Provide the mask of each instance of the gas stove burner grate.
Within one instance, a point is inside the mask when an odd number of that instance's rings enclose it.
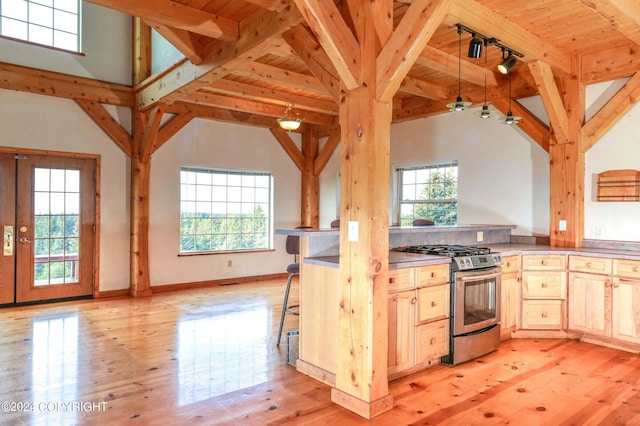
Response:
[[[425,254],[440,255],[452,257],[467,256],[490,254],[490,248],[485,247],[454,245],[418,245],[412,246],[400,247],[394,250],[403,252]]]

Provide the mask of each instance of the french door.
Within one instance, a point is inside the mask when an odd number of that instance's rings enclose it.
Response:
[[[0,304],[22,303],[88,296],[93,295],[95,220],[95,173],[96,163],[94,159],[27,154],[19,155],[0,153],[0,225],[3,231],[3,252],[0,261]]]

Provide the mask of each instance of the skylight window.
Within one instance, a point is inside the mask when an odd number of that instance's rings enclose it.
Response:
[[[0,36],[75,52],[80,52],[80,0],[0,0]]]

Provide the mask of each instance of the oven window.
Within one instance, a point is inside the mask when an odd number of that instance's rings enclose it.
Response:
[[[464,299],[464,326],[471,325],[496,318],[496,279],[487,279],[485,280],[472,281],[465,284]]]

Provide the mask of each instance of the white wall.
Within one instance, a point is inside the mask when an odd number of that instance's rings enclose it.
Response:
[[[442,163],[457,160],[459,165],[458,224],[512,224],[517,226],[513,233],[521,235],[548,234],[549,224],[549,171],[548,156],[545,151],[517,128],[499,123],[498,119],[482,120],[475,115],[476,108],[460,112],[445,113],[434,117],[391,125],[391,167]],[[321,177],[321,225],[326,226],[335,217],[337,179],[339,167],[339,147]],[[390,224],[397,223],[392,200],[390,202]],[[389,171],[391,178],[391,194],[395,193],[394,173]]]
[[[0,114],[2,125],[0,136],[0,145],[3,146],[100,155],[101,166],[100,187],[101,194],[100,213],[100,250],[99,271],[100,291],[123,289],[129,288],[129,163],[128,158],[95,124],[74,101],[57,98],[5,90],[0,90]]]
[[[74,54],[16,41],[5,39],[0,39],[0,62],[4,62],[52,71],[122,84],[131,85],[132,65],[131,57],[132,45],[131,40],[132,22],[131,17],[112,10],[91,4],[86,2],[82,2],[83,19],[82,36],[82,55]]]
[[[267,274],[283,273],[293,258],[284,251],[284,237],[279,235],[274,238],[274,251],[244,253],[179,256],[179,171],[181,166],[188,166],[269,171],[274,175],[274,229],[292,228],[300,225],[300,205],[301,183],[300,172],[270,132],[264,129],[197,119],[190,123],[154,154],[152,159],[150,209],[150,262],[152,286]],[[300,140],[292,135],[298,145]],[[230,259],[233,266],[227,266]]]

